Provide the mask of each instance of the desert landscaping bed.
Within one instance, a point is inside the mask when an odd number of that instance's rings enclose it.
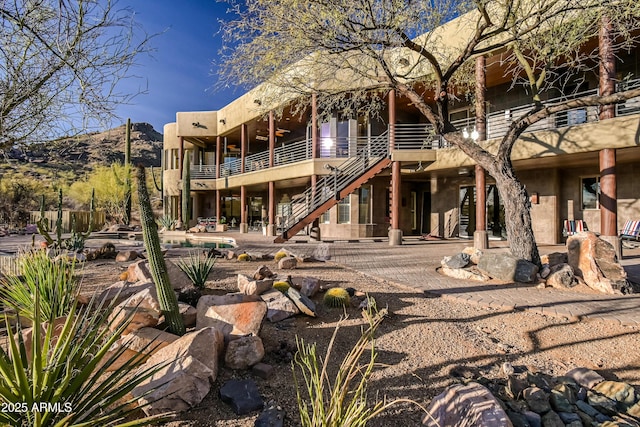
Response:
[[[581,367],[595,370],[607,379],[617,380],[632,384],[640,384],[640,357],[636,354],[640,328],[601,321],[578,322],[574,320],[553,318],[521,311],[507,312],[465,304],[424,294],[419,291],[378,280],[328,262],[300,262],[295,270],[278,270],[275,261],[259,261],[239,262],[235,260],[219,259],[208,280],[206,293],[219,294],[237,291],[237,274],[252,275],[260,265],[266,265],[283,278],[290,274],[294,277],[316,277],[326,284],[353,288],[374,297],[379,307],[388,307],[390,313],[378,329],[376,345],[379,365],[369,381],[369,398],[411,399],[424,406],[451,384],[473,380],[497,385],[506,383],[505,366],[512,366],[518,374],[546,374],[559,377],[574,368]],[[265,356],[262,362],[272,366],[274,372],[265,380],[248,370],[231,370],[221,364],[216,381],[207,397],[195,407],[179,415],[169,426],[253,426],[260,412],[239,416],[219,398],[218,391],[229,379],[254,379],[265,404],[272,402],[286,411],[285,426],[299,425],[298,410],[291,363],[298,337],[308,343],[317,343],[320,355],[324,356],[327,345],[339,320],[344,318],[333,349],[332,368],[336,368],[342,358],[357,340],[364,325],[359,308],[351,306],[346,309],[327,308],[321,305],[321,295],[313,299],[318,305],[318,318],[312,318],[302,314],[276,323],[265,321],[259,334],[264,344]],[[107,260],[99,260],[86,263],[83,282],[84,292],[97,291],[115,282],[128,265]],[[404,425],[419,425],[424,414],[414,405],[403,403],[383,413],[370,424],[374,426]],[[171,249],[168,259],[186,255],[187,250]]]

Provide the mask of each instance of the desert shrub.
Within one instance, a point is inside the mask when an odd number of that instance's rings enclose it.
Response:
[[[189,253],[189,257],[186,259],[180,258],[177,263],[178,267],[188,276],[196,288],[203,289],[205,285],[208,276],[214,266],[216,259],[212,257],[202,256],[195,253]]]
[[[79,283],[75,276],[75,262],[71,262],[65,257],[52,258],[43,250],[21,253],[18,258],[18,265],[19,275],[9,275],[0,279],[0,300],[4,305],[15,309],[19,316],[23,316],[33,320],[38,314],[41,320],[45,321],[66,315],[75,304]],[[34,304],[35,295],[38,295],[38,305]]]
[[[328,367],[335,365],[330,356],[341,322],[338,323],[328,346],[327,352],[323,360],[318,357],[316,344],[305,344],[303,340],[297,340],[297,351],[292,366],[301,423],[302,427],[337,427],[341,426],[360,427],[364,426],[373,418],[391,406],[400,402],[415,402],[405,399],[399,399],[389,402],[377,400],[370,402],[367,397],[367,384],[375,365],[376,354],[374,334],[386,315],[386,309],[378,311],[373,307],[363,313],[363,317],[368,321],[368,328],[362,332],[358,340],[340,364],[333,382],[329,380]],[[304,384],[299,383],[296,367],[301,371]],[[361,365],[361,361],[367,352],[369,353],[368,361]]]
[[[124,346],[119,350],[110,352],[110,348],[119,338],[129,322],[131,317],[116,325],[108,321],[109,310],[102,310],[101,305],[80,313],[74,304],[65,317],[55,322],[42,322],[39,310],[39,294],[35,293],[34,302],[35,315],[30,340],[30,350],[26,350],[29,337],[18,328],[17,333],[8,335],[6,348],[0,347],[0,400],[5,410],[0,413],[0,425],[33,426],[131,426],[146,425],[167,417],[161,416],[124,421],[128,417],[137,414],[134,398],[129,395],[132,389],[163,367],[161,366],[141,370],[131,377],[130,373],[140,365],[144,357],[141,353],[105,375],[125,350]],[[9,322],[5,315],[5,322],[9,331]]]

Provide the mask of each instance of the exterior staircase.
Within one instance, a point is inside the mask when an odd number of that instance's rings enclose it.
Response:
[[[349,158],[337,167],[325,166],[334,172],[317,181],[315,187],[308,188],[303,194],[298,196],[282,209],[284,214],[282,227],[283,233],[275,239],[273,243],[282,243],[294,236],[349,194],[356,190],[391,164],[388,137],[388,131],[373,138],[365,145],[358,148],[356,155]]]

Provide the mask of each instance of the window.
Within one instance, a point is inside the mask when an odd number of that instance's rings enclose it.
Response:
[[[348,196],[338,202],[338,224],[346,224],[350,223],[350,196]]]
[[[588,209],[599,209],[599,200],[600,188],[599,177],[595,177],[585,177],[581,179],[581,205],[583,210]]]
[[[371,186],[362,186],[359,192],[359,224],[371,224]]]

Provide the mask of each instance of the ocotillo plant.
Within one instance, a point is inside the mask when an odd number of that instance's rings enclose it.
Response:
[[[185,154],[184,158],[182,178],[182,219],[184,227],[188,229],[190,218],[191,207],[190,186],[190,165],[189,156]]]
[[[177,335],[185,335],[185,327],[178,308],[177,298],[172,288],[168,274],[166,264],[161,252],[160,242],[148,192],[146,186],[146,178],[144,166],[139,165],[137,169],[138,196],[140,208],[140,217],[145,247],[147,252],[147,256],[152,277],[155,284],[160,307],[168,324],[169,331]]]

